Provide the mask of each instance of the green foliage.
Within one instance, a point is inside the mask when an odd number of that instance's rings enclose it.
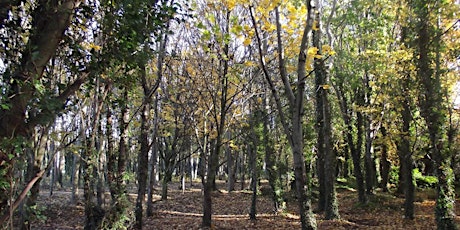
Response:
[[[353,177],[349,177],[347,178],[337,178],[336,181],[337,181],[336,186],[337,189],[354,190],[355,190],[356,186],[356,179]]]
[[[26,207],[30,213],[34,214],[30,216],[34,217],[33,218],[43,223],[45,223],[47,219],[46,212],[46,208],[45,206],[37,205],[37,204],[30,207]]]
[[[391,166],[389,174],[389,183],[392,184],[398,184],[399,182],[399,167],[397,166]]]
[[[438,179],[434,176],[425,176],[420,172],[418,168],[415,168],[413,171],[413,177],[417,187],[422,188],[433,188],[437,185],[438,181]]]

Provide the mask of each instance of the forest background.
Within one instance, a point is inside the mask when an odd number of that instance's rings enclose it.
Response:
[[[52,194],[56,188],[70,188],[70,202],[76,205],[80,199],[84,207],[84,229],[143,228],[143,217],[153,215],[155,186],[161,185],[161,200],[168,200],[168,183],[180,181],[181,189],[186,189],[186,181],[201,183],[202,199],[201,227],[212,228],[213,200],[218,181],[226,180],[226,191],[236,191],[237,180],[245,190],[245,180],[251,180],[247,189],[253,192],[248,217],[257,219],[256,202],[264,180],[276,214],[285,212],[289,192],[294,193],[300,228],[317,229],[316,215],[323,214],[326,220],[341,219],[336,187],[345,181],[353,187],[356,204],[367,205],[377,193],[398,194],[404,197],[402,207],[404,219],[415,219],[415,194],[425,187],[435,190],[434,213],[437,229],[456,229],[455,196],[460,170],[458,129],[459,123],[460,29],[459,2],[450,0],[409,0],[398,2],[383,0],[246,1],[106,0],[2,0],[0,4],[0,73],[0,224],[6,228],[28,229],[41,213],[37,202],[42,184]],[[134,203],[129,195],[133,190],[136,194]],[[110,194],[106,205],[105,192]]]

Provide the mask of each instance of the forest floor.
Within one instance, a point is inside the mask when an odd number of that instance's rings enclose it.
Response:
[[[415,206],[415,220],[408,220],[403,218],[403,205],[404,199],[387,193],[377,192],[370,198],[370,202],[366,205],[357,205],[357,192],[349,188],[337,188],[337,194],[341,219],[337,220],[325,220],[323,215],[316,214],[318,229],[436,229],[434,217],[435,196],[433,190],[426,190],[417,192]],[[275,214],[273,210],[273,203],[268,195],[259,195],[257,201],[257,221],[249,221],[249,209],[251,202],[251,192],[247,190],[228,193],[222,189],[226,186],[221,184],[222,190],[213,193],[213,229],[300,229],[300,222],[294,198],[288,200],[286,212]],[[172,183],[169,188],[168,200],[162,202],[159,195],[155,195],[154,207],[155,211],[154,216],[144,218],[144,229],[200,229],[202,206],[202,194],[200,188],[200,183],[195,183],[193,187],[183,191],[178,189],[178,184]],[[40,219],[33,222],[32,229],[50,230],[83,229],[84,219],[84,209],[83,204],[80,200],[77,204],[70,204],[71,193],[67,191],[55,191],[51,197],[46,189],[42,189],[38,206],[41,211]],[[134,207],[135,199],[135,194],[131,194],[130,198]],[[460,213],[459,200],[457,199],[457,214]],[[457,216],[457,223],[460,223],[460,216]]]

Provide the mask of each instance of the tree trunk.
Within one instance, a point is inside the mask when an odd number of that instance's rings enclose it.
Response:
[[[148,171],[149,163],[149,158],[150,145],[148,139],[148,135],[150,130],[149,121],[150,108],[151,96],[153,95],[155,88],[150,89],[147,83],[147,78],[146,65],[147,64],[143,63],[138,66],[141,68],[141,79],[144,96],[143,100],[142,109],[140,113],[141,117],[141,127],[139,140],[140,146],[140,150],[138,154],[138,169],[137,173],[138,189],[136,201],[135,214],[136,220],[134,226],[135,229],[142,229],[143,209],[143,203],[145,199],[145,195],[147,188]],[[159,75],[158,84],[161,79],[161,74],[157,74]]]
[[[72,185],[71,194],[71,203],[76,205],[78,193],[79,187],[78,188],[79,180],[79,176],[80,162],[81,160],[79,156],[76,155],[78,154],[72,154],[72,162],[71,181],[71,187]]]
[[[402,174],[405,184],[404,190],[405,200],[404,206],[405,212],[405,218],[414,219],[414,198],[415,186],[413,180],[413,167],[414,163],[412,159],[412,155],[410,139],[411,139],[410,123],[412,119],[411,111],[409,101],[406,93],[406,97],[402,103],[403,108],[402,115],[402,121],[403,121],[400,140],[398,144],[398,151],[400,156],[402,156],[401,160],[401,164],[404,164],[404,170]]]
[[[380,130],[381,131],[383,143],[381,144],[381,148],[380,171],[381,177],[380,188],[381,186],[383,192],[388,192],[389,190],[388,191],[389,176],[391,163],[388,159],[388,154],[387,137],[387,133],[386,129],[383,125]]]
[[[26,181],[32,180],[40,171],[41,164],[43,158],[43,154],[46,152],[41,148],[44,143],[46,144],[48,137],[41,137],[42,141],[38,141],[38,146],[35,147],[35,151],[28,147],[25,151],[29,153],[29,159],[26,176]],[[21,215],[21,219],[20,223],[21,223],[20,229],[30,229],[30,222],[31,218],[34,214],[31,209],[36,203],[39,194],[40,184],[41,178],[37,180],[37,181],[30,190],[30,195],[25,199],[25,203],[23,205]],[[42,140],[45,139],[45,141]]]
[[[250,215],[250,220],[256,220],[257,210],[256,212],[257,194],[257,180],[258,182],[257,173],[257,155],[258,137],[253,127],[252,126],[251,135],[251,143],[248,144],[248,148],[250,156],[251,178],[251,189],[252,193],[250,210],[249,217]],[[254,127],[254,122],[255,121],[251,122]]]
[[[138,192],[136,202],[135,214],[136,220],[135,225],[135,229],[142,229],[143,204],[145,197],[145,193],[147,185],[148,167],[148,156],[150,148],[148,138],[149,127],[148,122],[149,104],[149,100],[146,98],[144,98],[145,103],[143,106],[141,113],[141,132],[139,140],[140,144],[140,150],[138,156],[138,170],[137,174],[138,186]],[[144,87],[144,97],[146,92],[146,87]]]
[[[427,124],[434,163],[438,180],[436,205],[435,212],[437,229],[458,229],[455,223],[455,212],[454,208],[455,198],[455,194],[452,185],[454,178],[450,162],[452,153],[448,148],[448,143],[445,143],[446,131],[446,117],[443,97],[444,97],[440,79],[440,71],[439,50],[441,35],[441,30],[430,24],[430,20],[433,16],[432,13],[439,13],[438,9],[431,9],[431,5],[429,1],[423,0],[419,0],[411,3],[414,5],[414,10],[418,19],[415,29],[418,36],[415,40],[416,44],[417,78],[420,88],[419,101],[421,113]],[[432,70],[433,56],[433,51],[436,52],[436,71]]]
[[[265,152],[265,161],[268,179],[272,192],[272,198],[274,205],[274,211],[279,212],[285,209],[283,202],[283,189],[281,185],[280,177],[278,177],[278,171],[276,165],[276,157],[275,152],[273,146],[273,142],[270,135],[274,135],[269,131],[269,116],[268,114],[270,111],[262,113],[263,119],[263,141]],[[264,107],[268,107],[268,98],[263,99]]]
[[[234,191],[235,189],[235,184],[234,165],[234,161],[231,149],[230,148],[227,143],[225,150],[227,159],[227,173],[228,177],[227,180],[228,186],[228,192]]]
[[[158,125],[158,118],[159,114],[158,112],[159,102],[160,104],[158,94],[155,98],[154,107],[154,112],[152,137],[152,141],[151,145],[152,149],[152,153],[149,162],[150,166],[150,170],[149,174],[150,174],[148,189],[147,206],[147,216],[150,216],[149,217],[153,215],[153,197],[154,187],[156,184],[156,175],[158,152],[158,141],[157,137]]]
[[[100,224],[105,214],[103,209],[94,202],[95,190],[94,192],[95,181],[94,172],[95,174],[97,159],[99,154],[96,149],[96,134],[95,130],[98,130],[100,114],[103,104],[103,97],[100,92],[101,88],[97,82],[97,86],[95,89],[95,94],[93,100],[93,104],[90,113],[86,117],[87,121],[83,120],[85,119],[83,111],[81,112],[82,136],[85,140],[85,147],[82,154],[82,160],[81,164],[84,184],[85,216],[85,230],[91,230],[100,228]],[[107,93],[107,88],[105,88],[105,93]],[[85,132],[89,133],[86,136]],[[86,123],[90,125],[85,125]],[[90,132],[86,131],[90,130]]]
[[[316,97],[316,103],[317,129],[318,135],[317,144],[318,166],[319,191],[318,210],[323,211],[324,209],[326,219],[335,219],[339,218],[338,206],[336,196],[335,183],[336,161],[336,157],[332,147],[331,115],[328,94],[328,73],[324,61],[321,57],[314,60]],[[319,29],[313,31],[313,46],[318,48],[318,54],[322,55],[321,44],[321,17],[319,9],[316,13],[316,21]]]
[[[361,203],[367,203],[366,190],[365,183],[361,168],[361,159],[363,147],[363,136],[364,120],[362,112],[357,112],[357,121],[356,125],[357,133],[357,140],[356,147],[352,153],[353,161],[355,169],[358,192],[359,199]],[[358,90],[358,91],[356,96],[359,104],[360,102],[362,106],[364,102],[364,96],[362,90]],[[349,132],[352,132],[353,130],[349,128]]]
[[[18,68],[5,71],[13,73],[12,78],[1,87],[6,91],[4,96],[7,100],[1,102],[9,105],[0,107],[0,140],[4,141],[9,144],[0,148],[0,171],[5,172],[4,178],[13,178],[13,172],[12,167],[13,161],[9,155],[17,155],[12,144],[18,141],[30,140],[31,135],[36,125],[40,123],[48,123],[56,114],[56,110],[59,110],[60,106],[56,104],[56,109],[50,112],[38,111],[36,117],[26,111],[37,107],[29,104],[33,99],[35,91],[33,83],[39,81],[43,77],[43,73],[49,61],[56,51],[62,40],[65,30],[69,27],[74,11],[79,6],[80,0],[70,0],[66,1],[38,1],[32,13],[32,25],[30,36],[25,38],[28,44],[22,49],[20,65],[10,65]],[[54,99],[64,107],[67,98],[72,93],[83,83],[83,76],[78,83],[64,90],[62,94]],[[8,191],[2,189],[0,197],[0,213],[5,213],[9,208],[7,204],[9,198],[14,194],[8,194]],[[14,5],[8,5],[0,10],[0,14],[1,26],[8,15],[8,8]],[[42,101],[47,104],[47,99]],[[19,4],[19,0],[13,4]],[[41,119],[45,117],[49,119]]]
[[[166,199],[167,201],[168,193],[168,184],[170,180],[172,171],[171,173],[168,166],[164,166],[166,167],[162,180],[162,185],[161,200],[165,201]]]
[[[337,200],[336,195],[335,183],[336,179],[335,175],[336,163],[336,156],[334,150],[333,152],[332,143],[331,116],[329,100],[328,99],[328,89],[323,89],[323,93],[322,97],[323,103],[324,123],[324,127],[325,161],[324,168],[325,172],[324,174],[325,194],[326,198],[325,203],[325,218],[329,220],[334,219],[340,219]]]
[[[158,149],[157,145],[156,137],[153,137],[152,150],[152,154],[149,161],[150,166],[150,170],[149,175],[150,173],[148,189],[147,202],[147,216],[149,217],[153,216],[153,199],[154,187],[156,184],[156,171],[157,165],[156,167],[157,157],[157,153]],[[154,126],[155,128],[155,123]]]
[[[366,184],[366,192],[368,195],[372,195],[374,193],[374,189],[376,174],[374,159],[372,155],[372,144],[373,136],[372,138],[371,120],[369,115],[366,115],[365,118],[366,135],[365,136],[365,162],[364,162],[366,173],[366,178],[365,176]]]
[[[362,147],[359,141],[357,142],[356,146],[353,139],[354,128],[351,119],[352,115],[349,108],[348,103],[346,96],[343,91],[343,79],[340,79],[338,83],[334,88],[340,104],[340,108],[343,120],[346,127],[346,142],[351,154],[353,165],[353,170],[356,181],[358,193],[358,199],[361,204],[367,203],[367,197],[365,192],[363,174],[361,166],[361,151]],[[362,124],[362,117],[358,112],[357,117],[357,122],[356,126],[357,130],[361,130]],[[359,135],[357,140],[361,140],[360,139]],[[358,135],[361,134],[358,131]]]

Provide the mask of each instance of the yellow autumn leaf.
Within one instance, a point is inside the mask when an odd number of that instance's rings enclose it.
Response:
[[[318,48],[316,47],[311,47],[309,48],[308,49],[307,54],[309,57],[313,57],[317,54],[318,50]]]
[[[254,32],[255,31],[252,30],[248,31],[249,38],[250,37],[254,36]]]
[[[330,85],[326,84],[320,86],[325,90],[328,90],[330,87]]]
[[[319,30],[318,26],[318,22],[316,20],[313,22],[312,29],[312,30],[316,30],[314,31]]]
[[[227,0],[226,3],[227,8],[230,10],[232,10],[235,6],[236,5],[235,0]]]
[[[243,43],[246,47],[247,46],[251,44],[251,39],[247,37],[246,39],[245,37],[245,41],[244,39]]]
[[[102,47],[93,43],[91,43],[90,46],[90,48],[96,50],[94,51],[99,51]]]

